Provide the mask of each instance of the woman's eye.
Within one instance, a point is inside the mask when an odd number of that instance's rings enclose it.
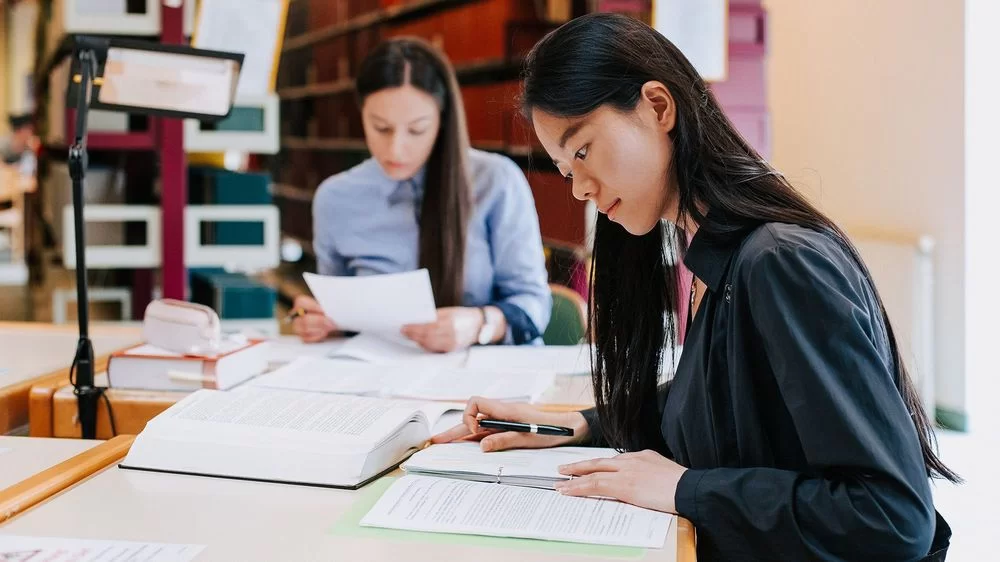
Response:
[[[376,128],[376,131],[380,134],[389,134],[393,131],[392,130],[387,128]]]
[[[586,158],[589,147],[590,146],[586,146],[582,148],[575,154],[576,159],[583,160]]]

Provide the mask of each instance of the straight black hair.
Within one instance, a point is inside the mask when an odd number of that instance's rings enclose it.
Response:
[[[454,70],[444,55],[429,43],[419,38],[402,37],[385,41],[373,50],[362,63],[356,79],[356,92],[360,106],[368,96],[378,91],[409,84],[431,95],[441,109],[440,130],[426,165],[423,199],[420,216],[419,260],[421,267],[428,268],[437,307],[459,306],[463,303],[466,240],[469,218],[471,214],[471,182],[468,161],[469,141],[463,104]]]
[[[673,143],[672,165],[678,184],[679,217],[690,217],[706,235],[725,239],[742,235],[767,222],[787,223],[833,234],[855,259],[875,294],[886,329],[895,366],[895,384],[916,427],[927,473],[956,483],[961,479],[936,456],[933,429],[912,384],[880,296],[862,259],[844,232],[803,197],[748,144],[725,115],[708,86],[676,46],[648,25],[623,15],[601,13],[575,18],[545,37],[530,51],[525,64],[522,109],[529,118],[534,108],[555,116],[581,117],[605,105],[621,111],[633,111],[637,105],[643,83],[658,80],[669,89],[676,105],[676,123],[670,135]],[[669,267],[665,252],[676,251],[676,242],[663,223],[645,235],[633,236],[601,214],[596,225],[591,286],[591,334],[596,350],[592,359],[595,399],[603,431],[613,446],[623,450],[662,449],[657,388],[664,346],[674,348],[679,297],[676,271]]]

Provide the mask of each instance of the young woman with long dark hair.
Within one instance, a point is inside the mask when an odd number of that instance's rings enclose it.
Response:
[[[356,87],[370,159],[323,182],[313,201],[314,248],[321,275],[368,275],[428,268],[439,316],[435,323],[404,327],[402,334],[430,351],[447,352],[474,344],[523,344],[537,341],[547,325],[552,307],[536,210],[530,189],[520,168],[507,157],[470,149],[461,95],[453,69],[442,53],[421,39],[399,38],[384,42],[369,54],[357,73]],[[292,305],[307,312],[295,319],[294,329],[306,341],[319,341],[338,329],[313,298],[302,296]]]
[[[847,236],[795,190],[738,133],[692,65],[670,41],[645,24],[621,15],[595,14],[570,21],[537,44],[526,61],[523,108],[545,148],[579,199],[594,200],[600,211],[596,229],[592,283],[593,380],[596,408],[582,413],[546,413],[532,407],[474,398],[467,406],[464,424],[434,438],[438,442],[478,436],[484,450],[580,443],[604,444],[626,451],[621,456],[562,467],[576,477],[557,486],[564,494],[604,496],[690,518],[697,528],[700,560],[942,560],[951,532],[934,508],[928,478],[959,479],[935,454],[932,427],[911,384],[882,302],[867,270]],[[569,426],[576,430],[573,438],[479,431],[479,417]],[[694,237],[678,251],[696,278],[690,294],[678,295],[676,275],[664,252],[668,223]],[[688,331],[676,373],[667,384],[657,384],[667,350],[678,334],[674,313],[682,299],[689,299]]]

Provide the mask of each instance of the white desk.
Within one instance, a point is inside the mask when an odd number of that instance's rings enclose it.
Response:
[[[365,490],[351,491],[130,471],[112,466],[0,526],[0,534],[207,544],[197,561],[309,561],[314,560],[436,562],[447,560],[465,560],[479,562],[594,561],[602,558],[551,550],[551,543],[541,546],[498,548],[467,540],[455,541],[440,535],[411,539],[352,536],[349,532],[334,532],[343,515]],[[663,549],[640,551],[639,556],[618,560],[677,561],[677,528],[675,524]]]
[[[77,326],[56,326],[48,324],[18,323],[0,323],[0,389],[69,367],[74,357],[78,339]],[[135,328],[109,327],[92,327],[91,338],[96,358],[137,343],[141,340],[141,330]]]
[[[0,490],[4,489],[102,443],[96,440],[72,440],[18,437],[0,436]]]
[[[56,380],[66,381],[71,363],[75,355],[78,337],[77,328],[38,323],[18,323],[0,322],[0,434],[14,431],[28,423],[30,390],[33,385]],[[101,357],[139,342],[141,338],[141,331],[135,328],[109,327],[93,328],[91,335],[97,361],[94,369],[103,369]]]

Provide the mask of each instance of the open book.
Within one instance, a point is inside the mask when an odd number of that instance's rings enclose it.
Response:
[[[546,449],[525,449],[483,453],[478,443],[459,442],[432,446],[417,452],[401,466],[409,474],[444,477],[465,480],[551,489],[556,482],[570,479],[557,471],[560,465],[598,458],[611,458],[619,453],[613,449],[582,447],[561,447]]]
[[[437,364],[416,362],[398,365],[376,365],[354,361],[305,356],[269,373],[258,377],[249,383],[253,386],[289,390],[365,395],[433,401],[451,401],[464,402],[473,396],[481,396],[499,400],[536,402],[554,382],[554,373],[517,370],[448,368]]]
[[[451,426],[454,420],[449,418],[440,428],[434,425],[450,406],[438,404],[424,406],[413,402],[364,397],[276,390],[245,387],[234,391],[200,390],[188,396],[151,420],[137,437],[122,464],[122,468],[321,486],[356,488],[392,469],[424,444],[431,434]]]

